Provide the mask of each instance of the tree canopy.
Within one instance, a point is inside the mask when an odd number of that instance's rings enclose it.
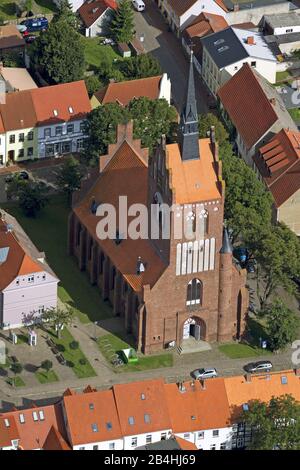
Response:
[[[254,400],[249,403],[249,409],[241,414],[241,421],[252,429],[252,441],[249,450],[300,450],[300,404],[290,394],[278,397],[274,397],[268,402],[263,402],[258,400]]]
[[[68,325],[71,324],[73,319],[74,313],[73,309],[67,306],[63,307],[65,308],[51,308],[46,310],[42,315],[42,319],[50,324],[56,330],[58,338],[60,337],[60,333],[63,327]]]
[[[218,118],[218,117],[211,113],[206,114],[199,114],[199,134],[201,138],[205,138],[213,125],[215,129],[216,142],[221,146],[228,141],[229,135],[227,131],[224,126]]]
[[[65,14],[51,22],[48,31],[41,33],[36,41],[32,45],[32,49],[31,58],[35,66],[47,81],[57,84],[70,82],[82,79],[85,67],[84,52],[83,44],[81,38]]]
[[[83,175],[80,164],[74,157],[71,157],[66,160],[57,173],[56,180],[57,185],[67,196],[69,202],[71,202],[71,197],[73,192],[81,188],[81,180]]]
[[[266,331],[268,335],[271,348],[276,351],[284,348],[289,344],[291,344],[298,336],[298,332],[300,324],[299,317],[283,303],[281,299],[276,299],[273,303],[267,306],[260,314],[265,317],[267,326]]]
[[[110,27],[112,35],[117,42],[122,43],[128,43],[133,39],[134,35],[134,14],[130,0],[121,0],[118,5],[118,7],[114,12]]]
[[[45,206],[48,202],[48,188],[45,184],[41,182],[37,182],[30,180],[21,180],[16,175],[8,185],[7,190],[8,198],[17,200],[18,204],[23,213],[28,217],[36,217],[39,213]]]
[[[116,132],[118,124],[128,122],[128,120],[133,119],[134,125],[134,137],[141,140],[143,146],[153,149],[162,134],[169,135],[172,129],[172,124],[176,119],[176,112],[174,108],[169,106],[168,102],[164,99],[156,100],[152,100],[142,97],[131,101],[128,107],[123,107],[116,103],[109,103],[98,107],[91,112],[87,118],[87,133],[90,137],[86,140],[83,155],[91,164],[94,164],[96,159],[107,152],[108,145],[116,141]]]
[[[156,76],[162,74],[162,70],[160,65],[157,59],[151,54],[140,54],[142,55],[132,57],[120,62],[119,66],[120,70],[126,79],[138,79]]]

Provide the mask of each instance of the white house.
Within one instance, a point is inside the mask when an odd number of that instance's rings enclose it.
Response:
[[[158,0],[159,7],[164,17],[174,32],[179,36],[182,30],[186,28],[190,24],[203,12],[219,15],[226,17],[226,9],[219,5],[220,2],[217,2],[213,0],[189,0],[185,2],[176,0]]]
[[[112,19],[113,12],[117,9],[117,4],[115,0],[87,0],[78,10],[79,16],[85,29],[85,37],[94,37],[104,35],[109,31],[109,25]]]
[[[32,90],[31,94],[36,116],[37,142],[37,151],[39,158],[49,157],[79,152],[83,145],[83,140],[86,136],[85,129],[85,121],[87,113],[91,111],[90,102],[84,81],[78,81],[69,83],[40,88]]]
[[[271,50],[266,43],[262,34],[251,30],[247,30],[230,27],[201,39],[203,50],[202,75],[205,82],[215,97],[218,89],[240,70],[243,65],[247,63],[271,83],[276,83],[276,58]]]
[[[11,329],[23,326],[24,317],[33,314],[38,318],[45,310],[57,307],[57,291],[58,279],[45,261],[45,255],[37,250],[21,227],[13,217],[2,211],[0,222],[0,327],[4,329]]]

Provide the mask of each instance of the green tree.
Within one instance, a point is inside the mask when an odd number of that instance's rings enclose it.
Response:
[[[300,450],[300,404],[290,394],[278,397],[273,397],[268,404],[258,400],[254,400],[249,403],[249,409],[241,414],[241,421],[245,423],[252,431],[252,441],[249,449],[254,450]]]
[[[116,141],[116,131],[118,123],[124,123],[128,121],[128,111],[116,103],[108,103],[93,110],[88,114],[86,126],[87,128],[87,134],[90,138],[85,139],[85,144],[82,157],[92,165],[96,162],[99,156],[106,153],[108,145]]]
[[[272,197],[262,182],[257,177],[254,171],[240,158],[234,155],[230,143],[226,141],[220,146],[220,154],[223,164],[223,175],[226,185],[225,210],[225,218],[232,232],[234,242],[240,235],[247,244],[256,241],[264,227],[270,227],[272,214]]]
[[[70,82],[82,79],[85,67],[84,54],[84,47],[80,35],[74,29],[67,20],[63,17],[51,23],[47,32],[41,34],[32,45],[31,59],[35,68],[39,70],[46,80],[56,84]]]
[[[207,137],[208,133],[209,133],[212,126],[216,127],[215,128],[215,132],[216,140],[221,147],[227,140],[228,142],[229,135],[224,126],[218,118],[212,113],[206,114],[199,114],[199,133],[201,138]]]
[[[128,43],[133,39],[134,35],[134,15],[130,0],[121,0],[118,5],[118,7],[114,13],[111,23],[111,32],[115,40],[120,43]]]
[[[252,240],[248,239],[248,244],[258,262],[256,271],[257,277],[258,294],[262,310],[263,309],[271,294],[280,286],[284,287],[288,292],[293,293],[295,288],[295,284],[292,280],[293,277],[299,277],[300,271],[300,243],[297,237],[288,227],[283,224],[278,224],[275,226],[270,226],[267,228],[262,227],[260,231],[258,230],[255,237]]]
[[[23,367],[21,363],[16,362],[12,364],[11,365],[11,370],[14,374],[14,378],[13,382],[15,386],[16,381],[16,377],[17,375],[22,373],[23,369]]]
[[[54,16],[52,22],[62,21],[60,20],[66,21],[69,25],[75,29],[77,29],[78,25],[78,22],[75,14],[73,13],[72,8],[69,1],[67,0],[60,0],[60,3],[58,7],[57,11]]]
[[[22,180],[16,175],[8,185],[7,190],[8,198],[12,198],[17,201],[20,208],[24,214],[28,217],[36,217],[38,214],[45,206],[48,202],[48,188],[45,184],[41,182],[37,182],[30,180]]]
[[[152,151],[160,138],[161,138],[162,134],[169,136],[171,129],[171,124],[176,121],[177,115],[175,108],[169,105],[165,99],[152,100],[145,97],[132,100],[129,105],[129,112],[134,124],[134,137],[141,140],[143,146],[148,148]]]
[[[44,360],[41,364],[41,368],[45,370],[47,374],[52,369],[53,365],[52,361],[48,360]]]
[[[92,75],[85,78],[85,83],[90,99],[102,86],[102,84],[98,77],[96,75]]]
[[[81,188],[81,180],[83,175],[80,164],[74,157],[69,157],[64,163],[57,173],[56,178],[56,182],[59,189],[63,191],[67,196],[68,201],[70,204],[73,192]]]
[[[300,324],[298,316],[284,304],[281,299],[276,299],[272,304],[267,306],[260,314],[266,319],[266,331],[270,339],[269,340],[271,348],[276,351],[284,348],[295,340],[298,336],[298,331]]]
[[[42,315],[42,320],[48,323],[55,329],[57,333],[57,337],[60,338],[60,333],[64,326],[71,324],[73,319],[74,313],[73,309],[68,306],[64,308],[51,308],[46,310]]]
[[[153,55],[149,54],[143,54],[138,56],[130,58],[120,63],[120,69],[124,76],[128,79],[137,79],[150,77],[155,76],[162,74],[162,70],[160,65],[157,59]]]

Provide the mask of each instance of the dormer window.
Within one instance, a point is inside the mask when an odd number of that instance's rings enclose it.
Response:
[[[34,283],[34,276],[33,275],[28,277],[28,282],[32,283],[33,281]]]
[[[58,116],[58,112],[55,108],[53,111],[54,116],[57,117]]]
[[[72,107],[70,105],[69,109],[69,113],[72,114],[74,113],[72,112],[74,112]]]

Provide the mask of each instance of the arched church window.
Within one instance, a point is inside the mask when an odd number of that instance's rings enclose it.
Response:
[[[200,280],[195,278],[188,283],[187,290],[187,296],[186,303],[187,305],[191,305],[202,304],[203,289],[203,285],[201,281]]]
[[[186,219],[185,234],[186,238],[191,240],[192,239],[195,237],[196,227],[196,217],[195,212],[191,211],[187,214]]]
[[[159,229],[162,230],[163,224],[163,212],[162,208],[163,200],[161,194],[158,192],[156,192],[153,197],[153,204],[155,204],[158,206],[157,209],[157,216],[159,224]]]
[[[202,239],[203,238],[208,234],[209,222],[209,218],[208,211],[204,209],[200,211],[199,218],[199,235]]]

